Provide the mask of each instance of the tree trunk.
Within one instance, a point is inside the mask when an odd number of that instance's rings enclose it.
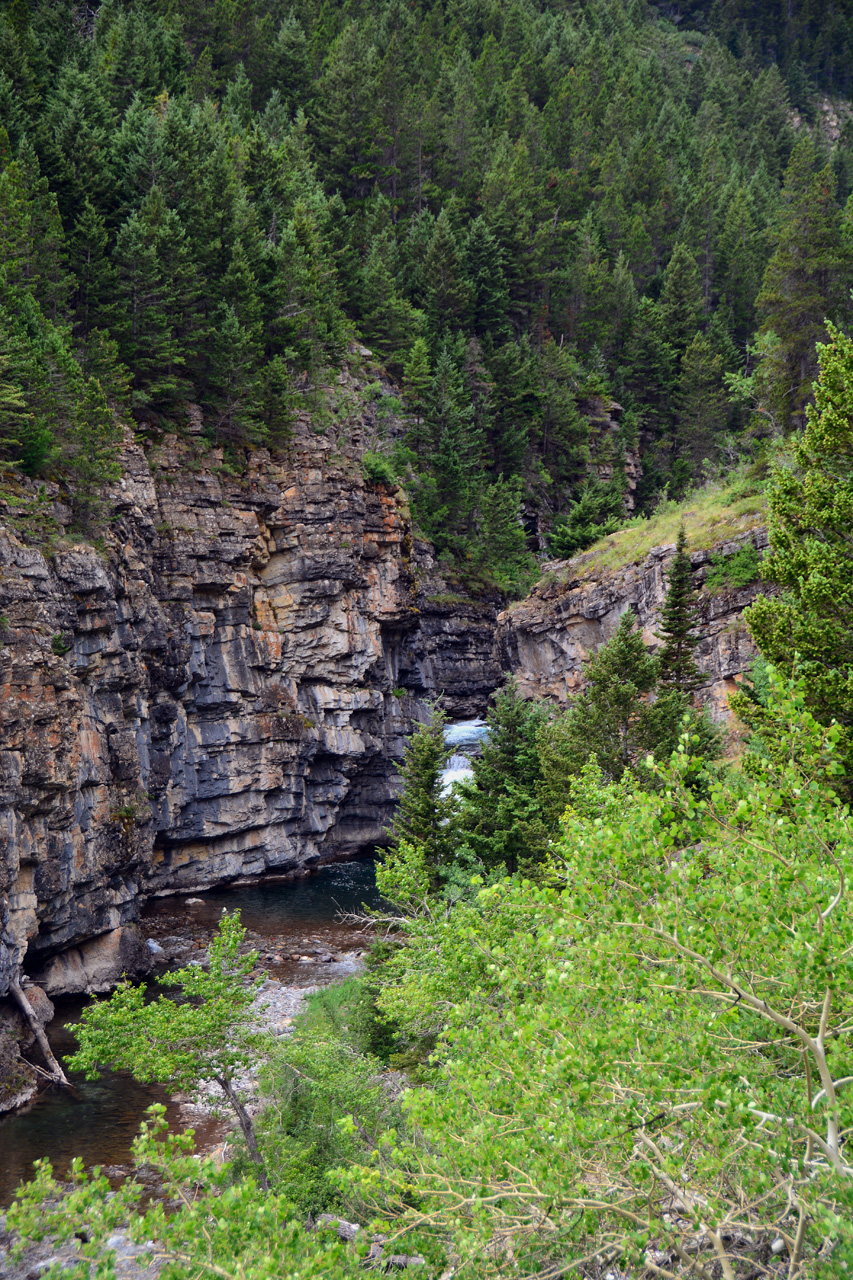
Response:
[[[55,1082],[70,1088],[70,1084],[60,1064],[53,1053],[44,1030],[36,1018],[32,1008],[24,992],[18,982],[14,981],[10,985],[10,992],[20,1008],[29,1027],[34,1035]]]
[[[245,1138],[250,1157],[257,1167],[258,1171],[258,1181],[263,1190],[268,1192],[270,1188],[263,1160],[257,1142],[252,1120],[239,1098],[229,1078],[222,1076],[216,1078],[216,1082],[220,1085],[237,1117],[242,1132]]]

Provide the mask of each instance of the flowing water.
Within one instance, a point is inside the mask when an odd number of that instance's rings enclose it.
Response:
[[[188,896],[154,899],[144,909],[140,923],[145,935],[174,950],[175,944],[203,953],[223,912],[239,908],[251,945],[260,951],[262,967],[280,982],[295,986],[311,986],[345,976],[356,968],[353,957],[366,941],[357,924],[339,917],[379,903],[372,860],[330,864],[302,880],[274,883],[267,881]],[[73,1075],[74,1094],[48,1087],[24,1109],[0,1118],[0,1209],[9,1203],[18,1183],[32,1176],[33,1161],[47,1156],[60,1176],[66,1173],[73,1157],[80,1156],[86,1165],[117,1166],[126,1164],[146,1108],[154,1102],[166,1102],[171,1125],[181,1127],[180,1110],[159,1086],[139,1084],[126,1073],[106,1072],[94,1083]],[[455,749],[443,774],[444,791],[471,774],[471,757],[477,754],[488,731],[484,721],[477,719],[447,725],[445,743]],[[58,1001],[56,1017],[47,1029],[54,1050],[61,1061],[74,1052],[75,1041],[68,1027],[78,1020],[85,1001],[76,997]],[[200,1145],[210,1145],[222,1131],[222,1122],[211,1120],[195,1127]]]
[[[453,747],[454,751],[442,773],[442,789],[444,794],[448,794],[454,783],[462,781],[472,776],[471,757],[478,754],[488,734],[488,726],[484,720],[478,718],[471,720],[452,723],[446,726],[444,736],[446,746]]]
[[[148,904],[140,923],[147,937],[181,940],[186,946],[204,949],[223,912],[239,908],[252,945],[262,951],[263,967],[281,982],[299,986],[314,985],[354,971],[352,956],[365,941],[356,924],[339,921],[339,914],[379,904],[372,860],[332,864],[297,882],[263,883],[205,893],[196,904],[184,897],[160,899]],[[32,1161],[48,1156],[58,1175],[64,1175],[73,1157],[79,1155],[87,1166],[125,1165],[146,1108],[154,1102],[167,1102],[170,1122],[180,1128],[180,1113],[159,1086],[141,1085],[125,1073],[106,1072],[94,1083],[72,1075],[76,1093],[48,1088],[22,1110],[0,1118],[0,1207],[9,1204],[17,1184],[32,1176]],[[75,1042],[67,1027],[78,1020],[85,1001],[77,997],[57,1001],[57,1015],[47,1029],[54,1051],[61,1060],[74,1052]],[[195,1127],[200,1145],[209,1145],[222,1130],[222,1122],[210,1121]],[[317,952],[324,953],[343,958],[338,962],[320,961]]]

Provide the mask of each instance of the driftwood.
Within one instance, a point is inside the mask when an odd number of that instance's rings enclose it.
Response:
[[[10,984],[10,993],[18,1005],[40,1048],[46,1063],[50,1070],[50,1077],[55,1083],[71,1088],[70,1084],[60,1064],[53,1053],[47,1037],[19,983],[15,981]]]

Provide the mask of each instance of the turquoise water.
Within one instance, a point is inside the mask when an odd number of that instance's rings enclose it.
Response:
[[[106,1072],[94,1083],[72,1076],[76,1091],[47,1088],[25,1109],[0,1118],[0,1209],[9,1203],[18,1184],[32,1176],[33,1161],[47,1156],[60,1176],[66,1172],[73,1157],[81,1156],[87,1166],[121,1165],[129,1161],[131,1145],[147,1107],[154,1102],[167,1102],[165,1091],[157,1086],[139,1084],[126,1074]],[[187,905],[185,898],[158,899],[146,907],[140,923],[143,930],[155,936],[174,931],[204,939],[215,927],[223,910],[240,909],[244,926],[275,947],[296,946],[308,939],[320,941],[332,951],[357,948],[362,940],[353,926],[339,923],[337,914],[378,904],[373,861],[361,860],[328,865],[302,880],[280,883],[262,883],[199,894],[201,904]],[[84,1000],[71,998],[57,1002],[57,1015],[47,1029],[55,1053],[62,1060],[74,1053],[75,1041],[67,1027],[79,1019]],[[334,966],[285,963],[265,966],[281,981],[304,985],[336,976]],[[209,1122],[199,1136],[204,1140],[217,1132],[217,1122]],[[169,1107],[170,1122],[180,1125],[177,1107]]]

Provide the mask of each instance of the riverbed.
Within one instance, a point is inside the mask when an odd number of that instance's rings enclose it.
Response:
[[[279,1003],[296,1006],[298,992],[347,977],[360,967],[360,954],[370,939],[361,926],[342,917],[379,904],[373,860],[366,859],[330,864],[301,879],[281,882],[262,881],[190,895],[161,897],[148,903],[139,922],[144,933],[174,967],[202,957],[223,913],[239,909],[249,944],[259,952],[258,969],[280,985]],[[160,1086],[139,1084],[127,1073],[104,1072],[94,1083],[73,1074],[74,1092],[47,1087],[24,1109],[0,1118],[0,1210],[9,1203],[19,1182],[32,1177],[33,1161],[47,1157],[60,1177],[66,1173],[74,1156],[81,1157],[86,1167],[97,1165],[117,1171],[129,1161],[131,1146],[148,1105],[165,1102],[170,1123],[176,1129],[194,1127],[200,1148],[209,1149],[226,1132],[226,1121],[213,1120],[184,1102],[172,1100]],[[443,791],[472,776],[471,760],[478,755],[489,732],[483,719],[447,724],[444,739],[453,752],[442,775]],[[78,1020],[86,1001],[73,998],[57,1001],[56,1016],[47,1029],[54,1050],[62,1062],[74,1052],[75,1040],[68,1028]]]
[[[299,880],[274,883],[261,882],[194,895],[156,899],[148,904],[139,923],[147,936],[181,964],[204,952],[223,912],[239,909],[251,945],[261,953],[258,968],[296,993],[355,973],[368,938],[360,926],[339,916],[379,902],[372,859],[330,864]],[[72,1074],[74,1092],[47,1087],[24,1109],[0,1118],[0,1209],[9,1203],[18,1184],[32,1176],[33,1161],[47,1156],[59,1176],[66,1174],[73,1156],[81,1156],[86,1166],[118,1167],[126,1164],[146,1108],[155,1102],[166,1102],[170,1123],[177,1129],[187,1126],[187,1113],[179,1102],[171,1101],[161,1086],[140,1084],[126,1073],[106,1072],[94,1083]],[[67,1028],[79,1019],[85,1000],[72,998],[56,1001],[57,1015],[46,1030],[57,1056],[63,1061],[74,1052],[75,1040]],[[193,1116],[191,1124],[201,1147],[209,1148],[225,1130],[224,1122]]]

